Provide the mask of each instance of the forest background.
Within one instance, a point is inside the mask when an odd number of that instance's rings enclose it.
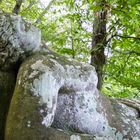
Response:
[[[40,29],[42,33],[42,39],[45,44],[51,49],[57,52],[66,56],[77,60],[81,62],[86,62],[94,65],[97,72],[99,81],[98,84],[98,89],[108,96],[120,98],[140,98],[140,0],[15,0],[1,0],[0,5],[0,9],[6,12],[10,13],[14,13],[22,16],[26,20]]]

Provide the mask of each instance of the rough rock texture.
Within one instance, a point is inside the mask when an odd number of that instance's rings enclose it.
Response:
[[[38,49],[40,44],[41,38],[40,31],[36,28],[30,24],[24,21],[20,16],[14,15],[6,14],[0,11],[0,139],[3,140],[3,138],[4,126],[10,101],[13,93],[13,90],[15,86],[15,82],[16,76],[20,63],[29,55],[34,51]]]
[[[47,132],[46,130],[47,136],[47,140],[113,140],[112,137],[100,137],[87,134],[74,133],[70,131],[65,131],[61,129],[47,128]]]
[[[87,67],[83,65],[76,62],[75,63],[67,60],[63,57],[61,57],[56,54],[40,55],[35,55],[27,59],[22,65],[20,69],[14,95],[10,109],[7,125],[7,136],[11,139],[15,139],[23,135],[20,133],[29,133],[32,137],[32,133],[28,130],[32,129],[33,135],[41,136],[44,137],[46,134],[44,127],[47,127],[51,125],[53,120],[56,108],[57,102],[57,97],[60,87],[68,85],[72,90],[81,90],[88,87],[88,82],[92,84],[97,84],[97,77],[95,73],[94,68],[90,66]],[[17,127],[17,131],[13,132],[15,126]],[[69,70],[69,64],[72,67]],[[93,82],[89,81],[93,78]],[[77,88],[78,89],[73,89],[73,87]],[[69,73],[70,70],[73,73]],[[74,73],[78,73],[75,76]],[[20,125],[14,125],[15,123]],[[74,68],[76,65],[77,69]],[[79,83],[81,85],[78,87]]]
[[[38,49],[40,44],[41,38],[40,31],[36,28],[30,24],[24,21],[20,16],[7,14],[0,12],[0,59],[0,70],[6,71],[10,71],[16,67],[17,67],[18,63],[27,56],[33,51]]]
[[[10,97],[14,87],[16,75],[13,72],[20,62],[24,60],[18,72],[17,80],[8,115],[5,132],[5,140],[64,140],[86,140],[101,139],[105,140],[109,139],[116,140],[131,139],[136,140],[140,140],[140,117],[137,109],[122,103],[114,99],[109,99],[97,91],[97,76],[94,67],[71,60],[47,50],[40,50],[40,35],[40,31],[30,24],[25,22],[21,17],[13,15],[0,13],[0,72],[0,90],[2,94],[0,97],[0,111],[2,111],[2,115],[0,115],[0,123],[6,114],[8,107],[2,108],[3,104],[9,104],[10,100],[6,97]],[[5,127],[0,124],[0,128]],[[64,130],[62,131],[58,130],[58,128]],[[49,128],[50,126],[56,129]],[[89,134],[91,135],[85,135],[85,133]],[[30,55],[31,57],[25,58]],[[37,53],[36,50],[39,50]]]
[[[48,137],[47,132],[47,127],[51,126],[62,129],[68,131],[91,134],[97,137],[112,138],[113,140],[132,139],[140,139],[140,122],[137,118],[139,113],[134,109],[132,109],[127,106],[116,101],[112,99],[111,101],[98,92],[96,88],[97,82],[97,78],[96,73],[94,67],[86,64],[82,64],[75,61],[70,61],[66,58],[58,55],[54,53],[47,53],[47,52],[43,54],[36,54],[28,58],[21,66],[19,71],[15,90],[11,105],[10,110],[8,117],[6,129],[6,140],[12,140],[25,139],[23,140],[30,138],[42,140]]]

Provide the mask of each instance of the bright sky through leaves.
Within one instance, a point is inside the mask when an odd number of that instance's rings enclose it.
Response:
[[[42,4],[46,7],[50,2],[52,0],[40,0]]]

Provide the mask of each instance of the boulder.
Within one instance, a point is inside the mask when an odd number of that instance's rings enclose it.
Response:
[[[3,118],[6,118],[7,111],[9,106],[9,111],[6,124],[5,133],[5,140],[55,140],[65,139],[76,140],[102,139],[104,140],[108,139],[117,140],[129,139],[138,140],[140,139],[140,128],[139,101],[138,104],[138,108],[115,99],[110,99],[101,94],[96,88],[98,79],[94,67],[87,64],[78,62],[57,54],[46,49],[40,49],[40,42],[41,38],[40,31],[36,28],[23,20],[20,16],[7,14],[1,12],[0,15],[0,78],[0,92],[2,93],[0,97],[0,109],[1,113],[0,118],[1,123]],[[15,87],[14,93],[11,101],[10,108],[9,105],[10,99],[12,95],[14,87]],[[15,80],[17,72],[18,74],[15,86]],[[8,105],[3,109],[4,104]],[[3,124],[1,128],[5,129]]]
[[[111,100],[104,96],[98,91],[96,87],[97,83],[97,76],[94,67],[90,66],[90,65],[69,60],[65,57],[59,55],[55,53],[48,53],[47,50],[44,54],[39,53],[35,54],[25,60],[21,66],[18,75],[16,85],[9,112],[7,122],[5,140],[18,140],[20,136],[20,140],[31,139],[29,138],[42,140],[48,138],[48,127],[52,126],[56,129],[61,129],[67,132],[80,133],[93,135],[94,137],[111,138],[114,140],[131,139],[136,139],[136,140],[140,138],[140,120],[137,119],[139,113],[133,108],[131,108],[123,104],[116,100],[112,99]]]
[[[3,140],[4,131],[5,127],[5,123],[9,106],[15,85],[17,72],[19,68],[20,63],[28,56],[35,51],[39,49],[41,38],[40,31],[32,25],[29,23],[24,21],[20,16],[8,14],[9,13],[4,13],[0,10],[0,139]]]
[[[44,137],[46,136],[46,128],[50,126],[53,122],[57,104],[57,99],[59,91],[61,87],[65,87],[69,89],[70,93],[73,91],[89,90],[90,88],[88,84],[89,82],[91,86],[95,86],[97,83],[97,78],[95,70],[92,66],[88,65],[88,67],[83,64],[77,62],[73,62],[68,60],[64,57],[58,55],[54,53],[49,54],[47,52],[43,54],[37,54],[33,55],[26,60],[21,66],[18,74],[17,81],[13,97],[11,102],[10,109],[7,122],[6,131],[6,139],[11,139],[9,140],[15,139],[15,140],[24,135],[28,138],[28,134],[33,137],[37,136]],[[12,131],[16,129],[18,131]],[[13,124],[18,124],[16,126]]]
[[[6,71],[10,71],[14,69],[17,69],[18,65],[20,62],[34,51],[38,49],[40,45],[41,41],[41,33],[39,30],[29,23],[24,21],[21,17],[16,15],[6,14],[2,12],[0,12],[0,59],[0,70]]]

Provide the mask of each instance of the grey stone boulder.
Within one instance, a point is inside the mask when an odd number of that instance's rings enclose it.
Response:
[[[95,70],[92,66],[88,65],[88,67],[83,64],[77,62],[73,62],[68,60],[64,57],[58,55],[54,53],[50,54],[46,52],[45,54],[37,54],[30,57],[21,65],[20,69],[18,74],[17,81],[13,97],[11,103],[8,117],[7,121],[6,132],[6,139],[16,139],[26,133],[26,136],[31,135],[37,135],[41,137],[46,135],[45,128],[49,127],[53,122],[57,104],[57,99],[60,88],[64,86],[71,88],[72,91],[78,90],[80,91],[86,89],[87,87],[87,91],[89,87],[88,83],[94,86],[97,84],[97,78]],[[13,131],[15,129],[18,131]],[[16,126],[13,124],[17,124]]]
[[[3,140],[4,131],[5,127],[5,123],[9,106],[15,85],[17,72],[19,68],[20,63],[33,52],[39,49],[40,44],[41,40],[41,34],[40,30],[39,30],[29,23],[24,21],[20,16],[10,14],[0,11],[0,139]]]
[[[126,139],[140,140],[140,127],[139,102],[137,102],[138,108],[115,99],[110,99],[101,94],[96,88],[98,79],[94,67],[87,64],[74,61],[45,49],[40,50],[40,40],[41,36],[39,30],[30,24],[24,21],[20,16],[0,13],[0,58],[0,71],[2,75],[0,86],[0,90],[4,92],[7,98],[8,93],[12,93],[15,86],[14,93],[11,102],[7,119],[5,133],[5,140],[55,140],[66,139],[75,140],[102,139],[107,140],[105,139],[120,140]],[[4,96],[0,96],[0,106],[3,102]],[[17,73],[18,70],[18,75],[16,81],[16,86],[14,81]],[[4,80],[7,79],[8,83],[4,86]],[[19,70],[18,64],[24,61],[21,65]],[[6,111],[9,109],[3,110],[1,106],[1,111]],[[15,67],[17,67],[17,71],[15,71]]]
[[[41,42],[41,32],[35,27],[29,23],[24,21],[20,16],[8,14],[1,12],[0,13],[0,59],[0,70],[7,71],[9,71],[15,68],[19,62],[20,61],[21,61],[33,52],[33,51],[38,50],[39,47]]]
[[[134,139],[135,140],[140,139],[140,120],[138,120],[138,114],[137,110],[127,106],[114,99],[109,99],[101,94],[96,88],[97,82],[97,78],[96,73],[94,67],[87,64],[83,64],[76,61],[69,60],[65,57],[59,55],[55,53],[50,53],[46,51],[45,53],[38,53],[33,55],[25,60],[25,61],[21,66],[18,75],[15,89],[13,97],[11,103],[7,121],[5,139],[8,140],[18,140],[19,138],[24,140],[31,138],[35,140],[38,139],[40,140],[47,139],[48,135],[48,128],[51,126],[57,129],[61,129],[65,131],[70,131],[74,133],[78,133],[89,134],[95,136],[95,137],[110,138],[113,140]]]

